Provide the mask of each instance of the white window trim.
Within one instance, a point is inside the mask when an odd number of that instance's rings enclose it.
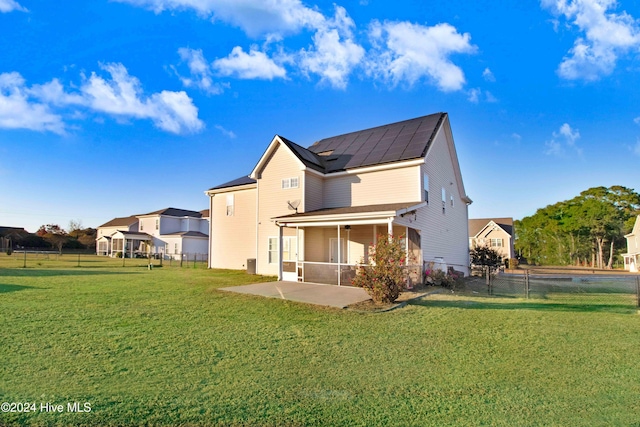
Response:
[[[281,184],[281,188],[284,189],[288,189],[299,188],[299,178],[297,177],[293,177],[289,178],[286,178],[282,179]]]

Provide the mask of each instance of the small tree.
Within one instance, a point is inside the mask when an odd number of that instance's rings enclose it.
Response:
[[[404,248],[399,239],[382,235],[378,237],[377,245],[371,249],[369,256],[368,264],[360,266],[356,275],[352,282],[354,286],[364,288],[376,303],[392,303],[397,299],[400,293],[405,287],[405,275],[404,268],[407,256]]]
[[[490,247],[486,246],[476,246],[470,250],[470,257],[472,265],[479,266],[488,266],[494,268],[500,265],[502,261],[500,255],[498,251]]]

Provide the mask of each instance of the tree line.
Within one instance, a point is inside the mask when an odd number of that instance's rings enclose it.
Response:
[[[640,194],[623,186],[614,186],[607,188],[602,186],[591,188],[582,192],[576,197],[537,210],[535,214],[514,222],[516,252],[530,264],[589,266],[595,268],[612,268],[617,255],[626,251],[626,240],[623,236],[632,230],[636,218],[640,213]]]
[[[82,226],[82,221],[72,221],[69,224],[68,231],[64,229],[57,224],[49,224],[43,225],[34,233],[26,233],[12,239],[11,245],[13,249],[24,248],[37,249],[53,249],[59,251],[63,249],[68,249],[95,250],[97,230],[91,227],[86,228]]]

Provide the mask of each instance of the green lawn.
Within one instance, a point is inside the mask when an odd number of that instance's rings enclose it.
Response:
[[[151,271],[137,264],[128,266],[89,257],[78,268],[71,259],[44,260],[24,270],[15,255],[0,257],[0,402],[36,402],[36,413],[0,413],[0,425],[218,425],[225,426],[392,425],[439,426],[443,425],[640,426],[640,317],[631,306],[605,305],[598,310],[575,301],[504,299],[486,299],[452,295],[435,296],[391,312],[370,314],[221,292],[220,287],[271,279],[236,272],[164,265]],[[91,412],[68,413],[67,402],[90,403]],[[64,413],[40,412],[40,403],[64,404]]]

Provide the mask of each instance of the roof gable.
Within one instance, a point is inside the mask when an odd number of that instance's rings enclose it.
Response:
[[[511,236],[513,235],[513,218],[482,218],[480,219],[469,219],[469,235],[472,237],[477,237],[481,232],[489,227],[496,226],[500,228],[504,231]]]
[[[98,228],[107,227],[128,227],[138,222],[137,215],[126,217],[121,217],[115,218],[99,226]]]

